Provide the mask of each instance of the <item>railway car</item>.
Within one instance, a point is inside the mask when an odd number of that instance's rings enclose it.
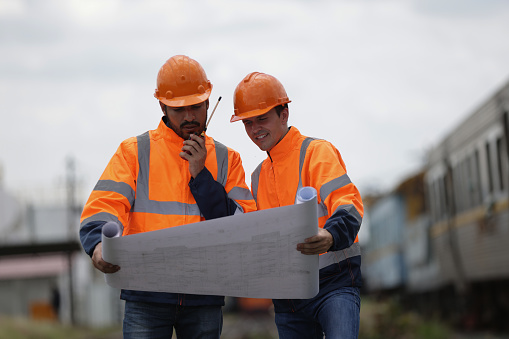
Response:
[[[477,327],[490,324],[499,327],[507,327],[509,304],[509,117],[509,83],[507,83],[456,128],[448,134],[444,140],[429,152],[426,171],[425,180],[431,222],[429,235],[434,258],[438,264],[434,281],[429,283],[429,289],[437,287],[450,291],[446,300],[457,308],[466,326]]]
[[[406,304],[425,312],[454,322],[462,328],[480,329],[485,328],[509,331],[509,235],[509,81],[461,123],[447,134],[444,139],[428,152],[426,164],[419,173],[406,179],[393,191],[372,201],[367,206],[370,228],[370,239],[363,251],[363,274],[366,278],[368,293],[386,294],[397,293]],[[396,291],[393,272],[397,266],[400,272]]]
[[[369,242],[363,249],[363,256],[362,271],[365,288],[372,292],[383,291],[385,292],[392,291],[396,292],[405,286],[406,276],[403,253],[403,232],[405,225],[405,201],[403,197],[397,193],[393,193],[376,198],[374,201],[368,204],[370,232]]]
[[[401,182],[395,190],[382,196],[365,199],[366,201],[370,232],[369,242],[363,249],[363,276],[365,280],[365,290],[385,294],[403,293],[411,285],[420,284],[423,277],[422,272],[417,272],[418,268],[428,264],[429,248],[427,233],[429,229],[429,218],[427,217],[423,182],[424,172],[420,171]]]

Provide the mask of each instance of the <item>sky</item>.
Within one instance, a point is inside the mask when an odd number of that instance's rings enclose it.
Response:
[[[233,110],[233,91],[247,73],[255,71],[271,74],[282,82],[290,99],[290,124],[306,135],[328,140],[338,148],[346,164],[349,176],[363,194],[387,191],[423,166],[426,152],[509,80],[509,2],[502,0],[258,0],[137,1],[133,0],[0,0],[0,165],[3,173],[2,186],[12,193],[41,192],[32,197],[40,202],[49,199],[53,191],[64,188],[67,159],[74,158],[79,186],[77,202],[84,203],[112,155],[122,140],[156,128],[162,113],[153,95],[159,68],[173,55],[186,54],[202,65],[214,87],[210,99],[212,108],[220,95],[221,101],[208,128],[209,135],[240,152],[249,184],[251,171],[267,156],[248,139],[241,122],[229,123]]]

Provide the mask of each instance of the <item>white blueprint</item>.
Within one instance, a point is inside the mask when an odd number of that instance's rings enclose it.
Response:
[[[122,268],[115,274],[106,274],[106,281],[112,287],[134,290],[260,298],[295,299],[313,298],[318,292],[318,255],[304,255],[296,250],[296,245],[305,239],[316,234],[318,229],[316,197],[305,203],[237,215],[139,234],[109,238],[103,235],[103,259]]]

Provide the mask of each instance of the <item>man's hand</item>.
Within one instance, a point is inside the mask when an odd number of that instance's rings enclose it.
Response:
[[[111,264],[103,260],[102,255],[102,243],[98,243],[95,248],[92,257],[93,264],[95,268],[104,273],[114,273],[121,269],[120,268],[120,267],[116,265]]]
[[[321,254],[327,252],[333,244],[333,238],[330,232],[324,229],[319,228],[318,234],[309,238],[305,239],[305,243],[299,243],[297,246],[297,250],[303,254],[308,255]]]
[[[205,166],[205,162],[207,154],[207,150],[205,146],[205,140],[201,137],[191,133],[189,140],[185,140],[182,148],[182,152],[179,154],[181,157],[189,162],[189,170],[192,177],[195,178],[202,171]]]

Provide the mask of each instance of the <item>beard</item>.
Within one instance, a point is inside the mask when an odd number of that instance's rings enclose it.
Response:
[[[165,116],[165,121],[167,126],[172,129],[175,133],[183,139],[185,140],[189,139],[190,135],[190,134],[194,134],[199,135],[203,132],[204,128],[204,125],[197,121],[185,121],[183,122],[178,126],[172,122],[169,118]],[[195,129],[191,132],[187,131],[184,129]],[[205,122],[207,118],[207,116],[206,115],[205,118]]]

